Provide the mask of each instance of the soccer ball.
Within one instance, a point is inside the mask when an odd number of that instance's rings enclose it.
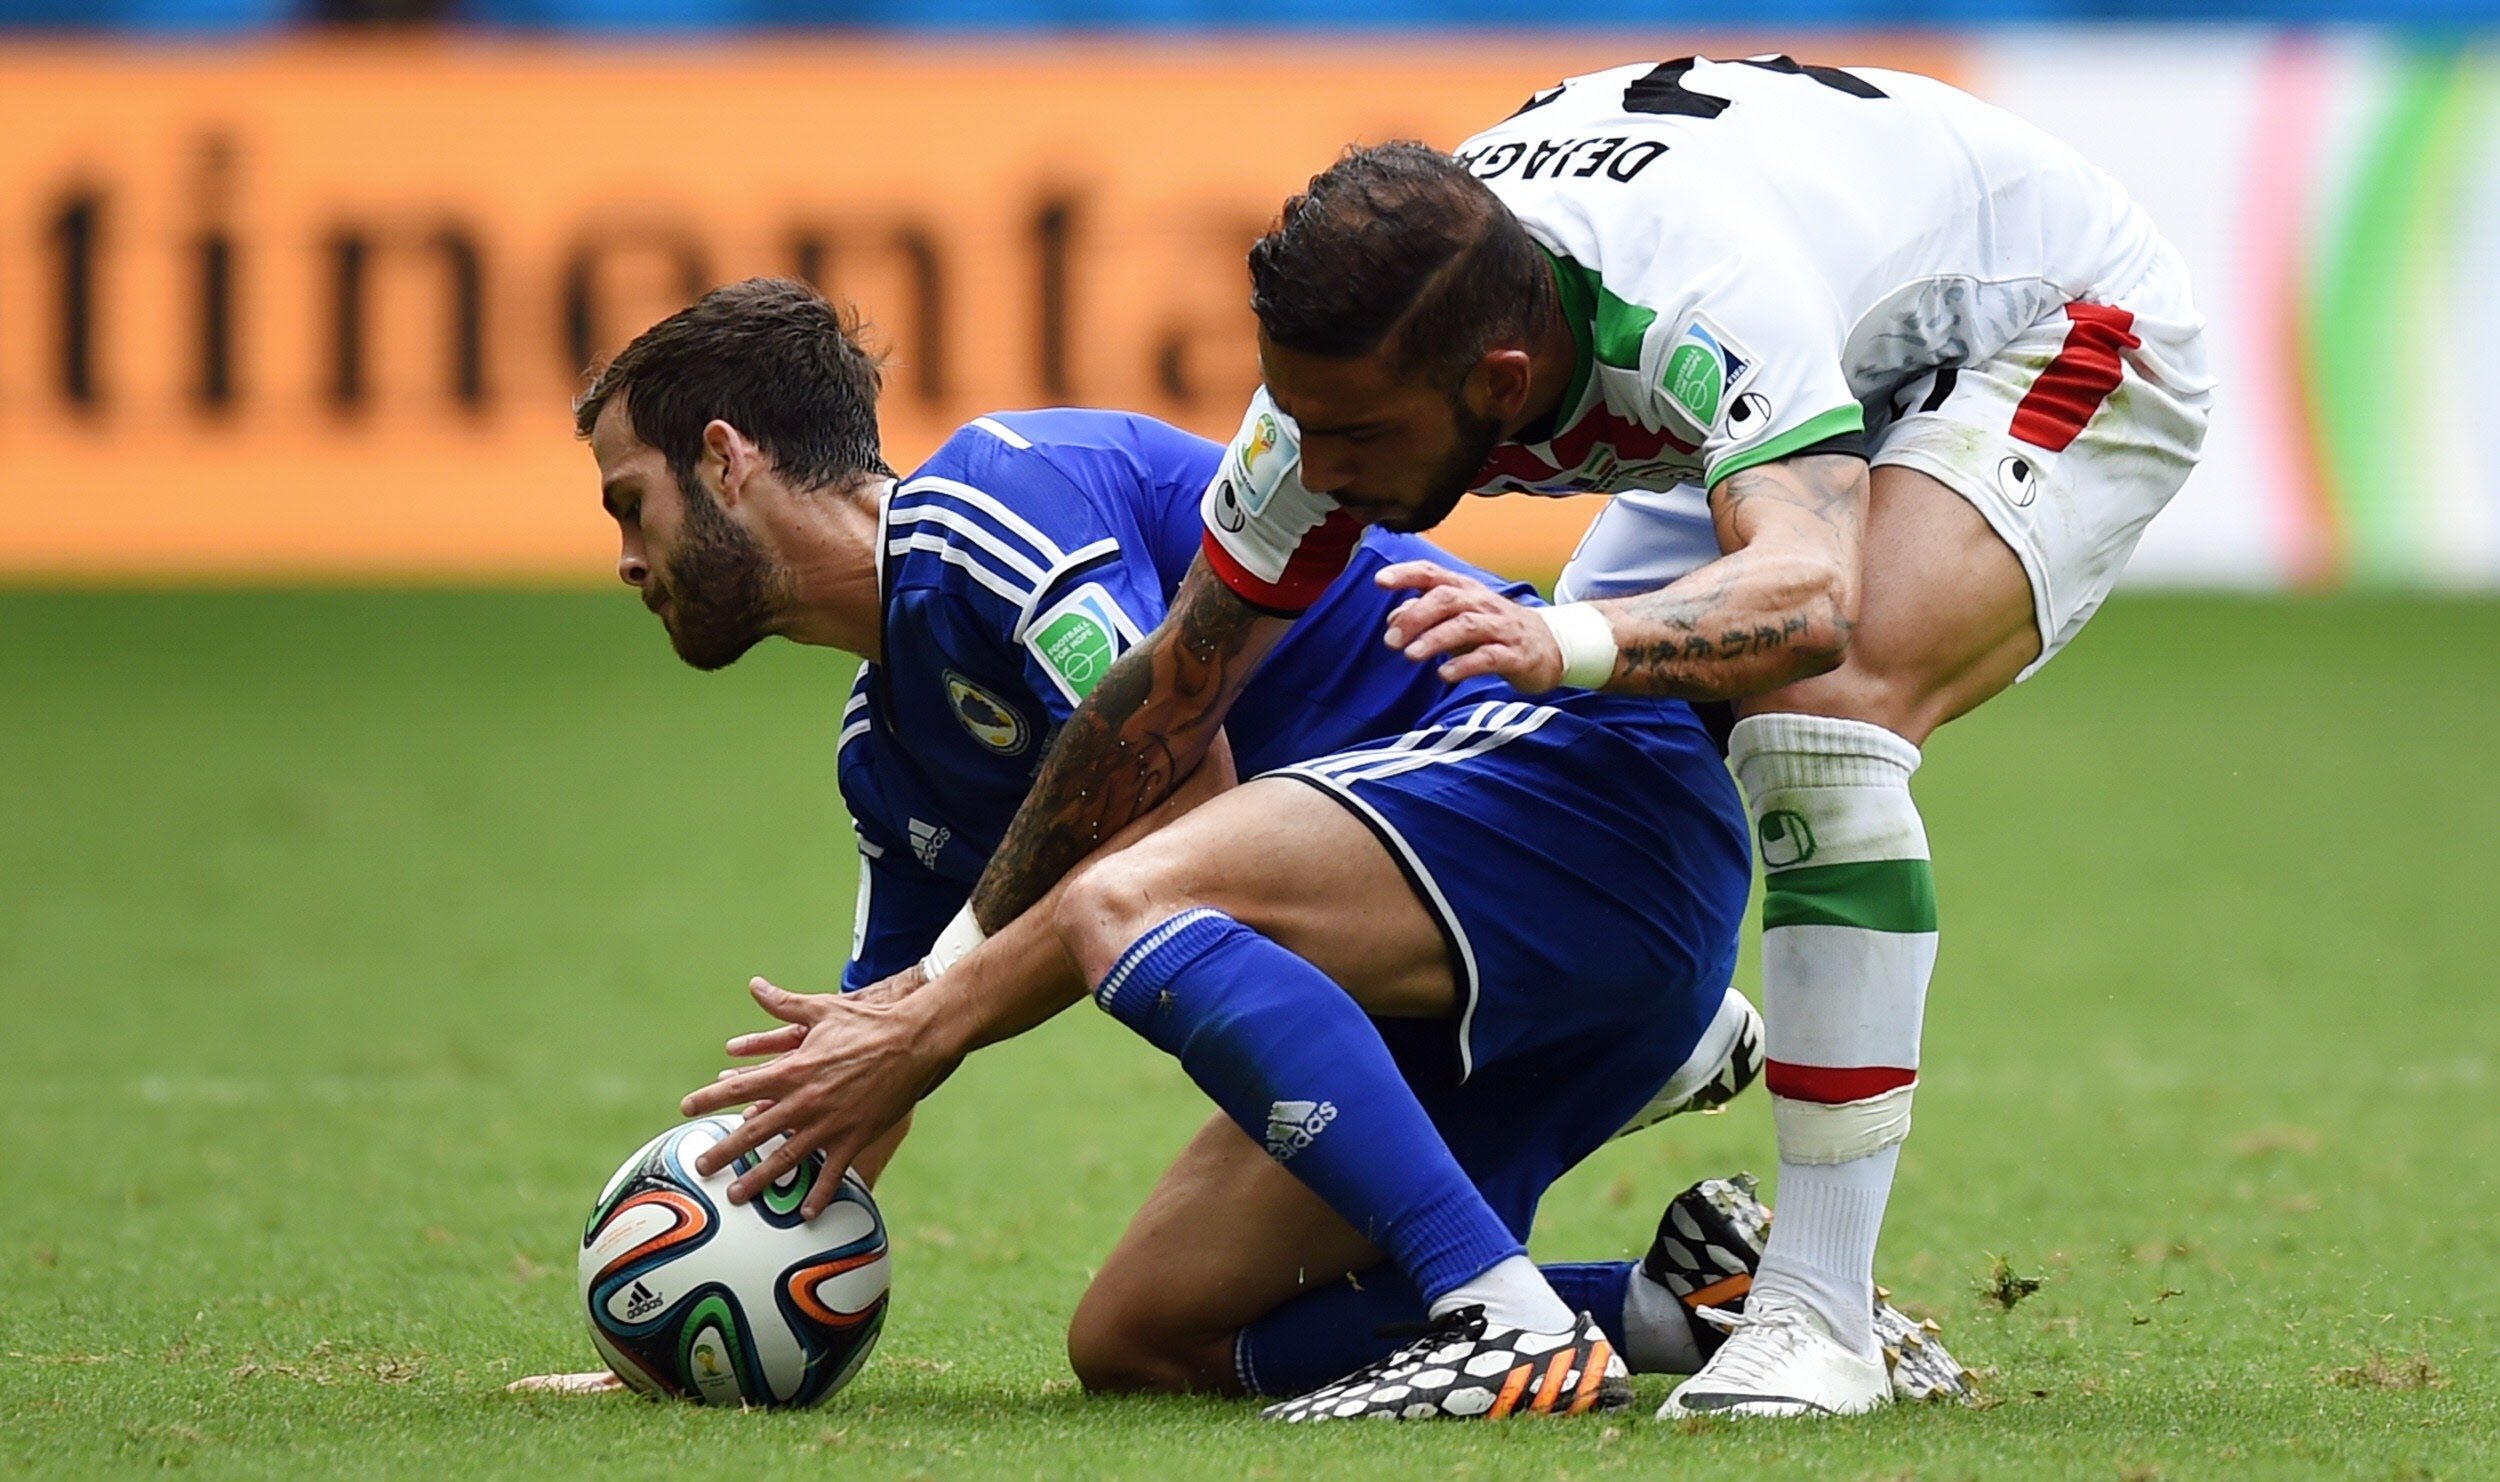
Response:
[[[745,1206],[730,1204],[728,1186],[778,1146],[778,1138],[707,1179],[695,1173],[696,1158],[736,1129],[737,1118],[716,1115],[677,1126],[646,1143],[609,1179],[586,1226],[579,1265],[579,1286],[593,1342],[612,1371],[642,1394],[733,1406],[796,1407],[820,1403],[853,1379],[877,1341],[885,1315],[890,1278],[886,1230],[869,1191],[854,1173],[845,1172],[832,1203],[813,1221],[801,1220],[801,1205],[826,1168],[818,1151]]]

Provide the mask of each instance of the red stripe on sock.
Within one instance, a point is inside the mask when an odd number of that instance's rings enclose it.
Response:
[[[1766,1065],[1765,1082],[1771,1094],[1789,1099],[1829,1104],[1837,1104],[1867,1099],[1916,1082],[1916,1069],[1893,1067],[1825,1067],[1796,1065],[1771,1059]]]
[[[2123,373],[2121,350],[2138,348],[2142,341],[2131,333],[2132,312],[2114,306],[2077,302],[2065,307],[2071,326],[2061,349],[2019,403],[2009,430],[2012,437],[2053,452],[2062,452],[2074,441],[2107,397],[2119,387]]]

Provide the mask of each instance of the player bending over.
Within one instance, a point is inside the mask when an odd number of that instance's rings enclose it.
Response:
[[[1629,490],[1602,513],[1561,583],[1567,605],[1538,614],[1459,574],[1412,567],[1389,578],[1420,598],[1390,623],[1389,640],[1449,675],[1742,701],[1730,753],[1754,813],[1766,870],[1764,985],[1783,1210],[1739,1335],[1669,1401],[1669,1410],[1804,1415],[1867,1408],[1889,1395],[1865,1319],[1874,1251],[1917,1079],[1919,1031],[1938,927],[1925,833],[1907,785],[1930,733],[2042,666],[2098,608],[2144,527],[2179,489],[2200,451],[2211,391],[2180,259],[2116,184],[2059,142],[1940,83],[1910,74],[1808,67],[1776,58],[1628,66],[1562,83],[1446,159],[1418,149],[1353,156],[1319,179],[1255,256],[1268,392],[1300,422],[1302,489],[1274,500],[1230,550],[1272,576],[1337,504],[1434,518],[1461,490]],[[1361,327],[1429,319],[1472,325],[1486,338],[1461,377],[1419,375]],[[1395,241],[1378,278],[1347,282],[1334,265]]]
[[[1404,563],[1373,578],[1417,596],[1386,625],[1389,644],[1449,678],[1741,702],[1730,751],[1762,840],[1766,1012],[1783,1210],[1737,1332],[1666,1410],[1792,1416],[1866,1410],[1890,1395],[1869,1318],[1872,1259],[1917,1079],[1919,1030],[1938,932],[1926,837],[1908,785],[1928,735],[2043,665],[2096,611],[2147,521],[2176,493],[2200,450],[2211,389],[2180,259],[2114,182],[2046,134],[1931,79],[1767,58],[1622,66],[1551,87],[1449,157],[1413,144],[1351,151],[1294,199],[1250,257],[1265,384],[1206,503],[1207,545],[1155,640],[1132,651],[1069,721],[972,897],[979,926],[1014,922],[1089,852],[1190,774],[1259,657],[1348,564],[1363,525],[1427,529],[1469,491],[1616,492],[1565,574],[1561,607],[1536,607],[1439,562]],[[1172,939],[1121,870],[1096,868],[1062,911],[1072,951],[1097,982],[1118,967],[1165,982]],[[1610,837],[1590,859],[1557,863],[1605,880]],[[1683,822],[1646,813],[1631,826],[1671,836]]]
[[[1411,1403],[1538,1412],[1622,1403],[1621,1367],[1689,1373],[1720,1337],[1688,1309],[1741,1291],[1763,1213],[1741,1188],[1715,1183],[1678,1197],[1647,1262],[1534,1268],[1520,1247],[1545,1186],[1627,1122],[1725,1099],[1750,1076],[1755,1020],[1727,982],[1748,867],[1732,787],[1682,704],[1568,693],[1531,705],[1495,679],[1451,685],[1375,644],[1394,597],[1363,581],[1324,600],[1230,709],[1229,737],[1149,821],[1161,829],[1106,864],[1128,890],[1186,892],[1177,925],[1106,984],[1105,1006],[1180,1058],[1226,1109],[1186,1150],[1090,1288],[1070,1331],[1071,1359],[1090,1387],[1302,1392],[1386,1352],[1380,1326],[1458,1312],[1471,1345],[1515,1361],[1413,1390]],[[926,988],[905,994],[1017,807],[1051,732],[1163,615],[1201,540],[1196,507],[1222,449],[1141,417],[1060,410],[979,418],[898,484],[877,453],[874,365],[823,301],[797,285],[757,282],[720,290],[638,338],[601,376],[579,406],[624,543],[619,566],[692,664],[719,668],[771,632],[869,657],[842,719],[839,771],[862,847],[862,905],[845,999],[756,992],[798,1028],[745,1038],[732,1049],[783,1057],[688,1099],[690,1108],[773,1100],[722,1157],[811,1115],[828,1083],[857,1114],[821,1141],[851,1160],[971,1048],[1029,1027],[1087,991],[1039,915]],[[1411,537],[1374,534],[1350,557],[1368,570],[1444,556]],[[1070,912],[1108,909],[1104,887],[1068,900]],[[1415,1279],[1376,1269],[1385,1247]],[[1233,763],[1262,777],[1227,792]]]

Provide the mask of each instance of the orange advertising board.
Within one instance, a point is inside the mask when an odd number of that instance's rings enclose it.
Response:
[[[517,44],[272,45],[193,52],[29,45],[0,49],[0,572],[43,575],[594,577],[607,571],[611,543],[568,412],[584,366],[708,285],[758,273],[798,274],[859,305],[892,356],[883,414],[891,461],[906,468],[959,422],[986,410],[1066,402],[1134,408],[1222,437],[1255,380],[1241,252],[1286,195],[1349,141],[1411,136],[1450,146],[1556,76],[1687,47],[1591,39],[1435,44],[1249,36],[1185,44],[916,43],[831,39],[603,48]],[[1475,501],[1452,531],[1470,553],[1514,565],[1556,565],[1593,511],[1585,501]],[[1935,50],[1896,43],[1852,46],[1849,60],[1941,70]]]

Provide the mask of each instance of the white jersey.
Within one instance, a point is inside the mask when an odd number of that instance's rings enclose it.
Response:
[[[1982,360],[2064,304],[2127,288],[2150,264],[2159,240],[2145,215],[2106,174],[2037,128],[1930,78],[1890,71],[1811,68],[1778,59],[1630,65],[1565,81],[1455,152],[1556,258],[1568,319],[1586,333],[1582,382],[1570,389],[1551,438],[1509,451],[1487,489],[1559,493],[1718,482],[1732,472],[1865,427],[1860,408],[1936,368]]]
[[[1553,257],[1563,308],[1580,346],[1578,369],[1552,423],[1496,450],[1477,488],[1553,495],[1714,485],[1742,469],[1824,445],[1855,452],[1896,393],[1937,369],[1983,361],[2071,302],[2106,302],[2149,270],[2163,246],[2147,217],[2105,173],[2041,130],[1929,77],[1882,70],[1811,67],[1773,58],[1636,64],[1566,80],[1454,151]],[[1280,449],[1263,392],[1237,446],[1234,491],[1220,475],[1205,502],[1211,544],[1238,573],[1273,582],[1333,505],[1290,479],[1291,427]],[[1688,500],[1693,541],[1715,545],[1702,499]]]

